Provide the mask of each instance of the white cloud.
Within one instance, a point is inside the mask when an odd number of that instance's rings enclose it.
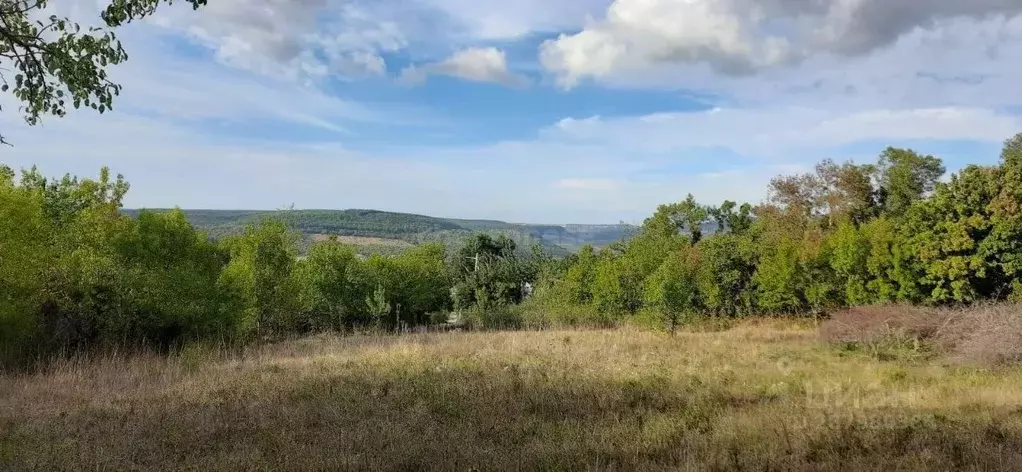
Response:
[[[529,34],[577,29],[583,25],[587,17],[600,13],[606,8],[611,0],[565,0],[561,1],[541,0],[519,0],[515,1],[495,0],[419,0],[431,8],[441,11],[452,20],[456,28],[471,39],[486,40],[502,40],[519,38]]]
[[[407,46],[407,40],[397,23],[370,13],[361,3],[342,0],[219,0],[196,10],[166,8],[150,21],[175,31],[181,31],[213,50],[218,59],[231,65],[266,75],[304,81],[315,81],[327,76],[349,78],[383,74],[387,67],[379,53],[399,50]]]
[[[935,3],[934,21],[908,15],[921,28],[873,31],[882,21],[860,25],[847,11],[869,12],[880,7],[865,0],[841,0],[848,10],[813,0],[768,0],[745,12],[739,0],[719,0],[715,3],[616,0],[607,19],[584,24],[584,12],[611,0],[573,2],[429,0],[364,2],[346,1],[221,0],[195,13],[179,4],[156,15],[173,36],[192,27],[191,35],[216,52],[222,63],[180,55],[179,37],[161,43],[146,22],[118,31],[133,58],[110,72],[125,87],[114,112],[100,116],[84,110],[28,130],[10,113],[1,114],[0,127],[17,148],[0,152],[0,160],[17,166],[39,164],[44,172],[92,174],[103,164],[125,174],[133,184],[128,205],[231,208],[366,207],[440,215],[540,222],[638,222],[659,204],[692,193],[707,204],[729,199],[759,201],[771,176],[805,170],[822,157],[842,158],[840,146],[875,140],[896,145],[907,140],[960,140],[993,143],[1022,130],[1020,117],[1002,111],[1005,105],[1022,103],[1022,18],[985,20],[943,0]],[[624,116],[569,117],[540,131],[537,138],[477,145],[422,147],[403,140],[408,125],[436,124],[439,116],[406,103],[391,105],[360,103],[317,85],[318,77],[385,75],[387,51],[423,45],[457,53],[408,71],[407,79],[436,74],[518,86],[526,80],[511,73],[504,50],[479,46],[477,40],[515,38],[535,32],[585,27],[581,33],[552,41],[568,59],[560,77],[597,77],[609,89],[590,95],[601,104],[614,105],[617,86],[650,86],[709,93],[716,110]],[[446,33],[403,17],[420,8],[439,10],[459,26]],[[684,28],[673,22],[679,7],[714,20]],[[386,125],[386,139],[365,138],[358,133],[368,125]],[[833,31],[810,29],[794,12],[802,11]],[[781,13],[768,20],[753,16],[755,9]],[[468,127],[444,127],[455,141]],[[996,11],[996,2],[980,0],[980,11]],[[968,156],[973,162],[992,162],[993,155]],[[270,141],[264,131],[293,130],[276,134],[282,141]],[[757,71],[741,78],[719,72]],[[765,36],[782,38],[771,44],[757,41]],[[499,133],[481,119],[478,128]]]
[[[1022,4],[1016,0],[936,0],[928,1],[902,0],[845,0],[829,2],[805,0],[615,0],[602,20],[593,22],[576,34],[564,34],[541,45],[540,60],[546,68],[555,73],[563,86],[570,87],[586,77],[603,78],[621,70],[653,68],[665,64],[695,64],[709,66],[713,71],[727,75],[742,75],[765,69],[794,64],[819,56],[860,56],[893,44],[909,34],[922,30],[939,31],[955,19],[984,20],[1018,16],[1022,11]]]
[[[505,51],[492,47],[484,48],[468,48],[456,52],[451,56],[441,61],[420,66],[410,66],[402,72],[402,78],[405,82],[414,83],[424,81],[429,74],[447,75],[477,82],[490,82],[510,86],[522,86],[528,82],[525,78],[511,73],[508,69]]]
[[[953,108],[949,107],[900,110],[877,109],[850,113],[807,108],[731,109],[716,108],[706,111],[653,114],[635,117],[564,119],[542,132],[546,139],[627,148],[649,152],[665,152],[682,149],[701,148],[725,148],[746,156],[786,157],[789,153],[810,150],[818,151],[869,140],[957,140],[1000,141],[1022,130],[1022,118],[1016,115],[977,108]]]

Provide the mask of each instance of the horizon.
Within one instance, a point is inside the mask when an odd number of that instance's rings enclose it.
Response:
[[[642,222],[634,223],[629,222],[603,223],[582,222],[584,223],[560,222],[551,223],[545,222],[524,222],[500,220],[496,219],[453,216],[441,216],[380,209],[364,208],[287,208],[265,209],[239,208],[183,208],[179,209],[184,212],[195,211],[249,212],[307,211],[318,212],[373,211],[378,212],[418,216],[446,220],[469,221],[490,221],[513,225],[546,226],[618,226],[622,225],[637,227],[641,226]],[[124,206],[121,211],[170,211],[176,207],[130,207]]]
[[[949,174],[968,164],[994,164],[1003,141],[1022,129],[1022,3],[867,1],[819,7],[803,2],[629,0],[523,1],[404,0],[304,2],[219,0],[195,11],[184,2],[161,6],[156,16],[116,29],[131,59],[110,69],[111,78],[125,87],[110,112],[72,111],[64,118],[47,117],[34,128],[24,123],[11,96],[1,98],[4,136],[15,146],[0,153],[0,162],[16,168],[37,165],[45,175],[94,176],[105,165],[132,183],[125,208],[278,208],[283,200],[304,208],[369,208],[403,213],[536,224],[637,224],[663,203],[679,201],[691,192],[702,203],[718,204],[725,198],[753,203],[764,200],[769,180],[776,175],[807,172],[820,160],[872,162],[886,146],[908,147],[943,158]],[[44,10],[84,22],[99,21],[97,2],[70,0]]]

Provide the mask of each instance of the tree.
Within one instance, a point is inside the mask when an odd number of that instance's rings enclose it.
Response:
[[[300,261],[297,268],[303,297],[302,306],[308,313],[306,322],[310,329],[332,328],[337,329],[345,329],[360,321],[367,321],[365,301],[369,288],[365,280],[365,272],[353,248],[332,240],[313,244],[305,260]]]
[[[562,280],[556,287],[557,292],[569,303],[579,305],[589,305],[593,300],[593,291],[595,282],[597,257],[593,245],[585,245],[581,250],[573,263],[567,270]]]
[[[0,165],[0,363],[10,362],[31,352],[40,335],[41,326],[36,312],[43,301],[46,272],[54,257],[48,235],[52,234],[52,228],[44,214],[40,194],[14,184],[13,173],[8,167]]]
[[[776,177],[770,182],[769,200],[773,205],[781,208],[792,216],[812,220],[821,219],[824,227],[834,227],[842,220],[850,220],[857,224],[865,221],[876,213],[876,194],[873,184],[873,177],[876,173],[876,166],[868,165],[857,165],[852,162],[846,162],[840,165],[828,159],[819,163],[815,168],[815,172],[798,175]]]
[[[990,206],[993,230],[981,247],[983,254],[1007,280],[1011,280],[1011,298],[1022,301],[1022,132],[1005,142],[1001,155],[1001,170],[999,174],[999,193]]]
[[[898,273],[899,282],[907,295],[924,298],[908,301],[926,301],[934,303],[969,302],[990,296],[1000,289],[1008,288],[1009,283],[984,248],[993,230],[994,219],[990,212],[991,204],[999,194],[1000,168],[969,166],[951,177],[951,182],[938,184],[933,196],[910,206],[902,219],[899,236],[900,252],[904,269]]]
[[[367,297],[365,302],[368,308],[368,311],[374,326],[378,329],[382,328],[392,309],[392,307],[387,298],[386,291],[382,285],[377,285],[371,297]]]
[[[941,159],[928,155],[922,155],[912,150],[889,147],[881,154],[878,165],[880,178],[880,204],[887,215],[900,216],[904,214],[913,203],[920,200],[926,195],[934,190],[939,179],[946,171]]]
[[[169,212],[159,213],[144,211],[113,240],[117,267],[123,276],[119,288],[123,293],[123,308],[120,319],[108,316],[104,327],[106,336],[124,339],[145,339],[167,345],[186,339],[190,340],[213,337],[230,338],[237,334],[239,320],[234,313],[221,310],[221,299],[216,282],[227,260],[227,254],[223,252],[203,234],[196,231],[179,209]]]
[[[49,0],[3,0],[0,4],[0,62],[6,64],[0,76],[0,91],[10,91],[23,104],[21,111],[27,123],[35,126],[44,115],[65,116],[69,104],[76,109],[85,106],[103,113],[112,107],[114,97],[120,94],[121,86],[110,81],[106,68],[129,59],[125,49],[112,31],[92,26],[83,29],[78,22],[52,15],[45,15]],[[173,0],[112,0],[101,14],[101,19],[107,28],[113,28],[154,13],[160,4]],[[184,0],[197,9],[208,0]],[[7,144],[5,138],[0,134],[0,142]]]
[[[818,177],[812,174],[807,173],[802,175],[778,176],[771,180],[768,190],[768,201],[773,205],[792,215],[807,219],[819,216],[820,212],[819,204],[822,191],[822,183]]]
[[[729,232],[733,234],[742,234],[749,230],[753,223],[752,206],[747,203],[743,204],[735,211],[737,205],[734,201],[727,200],[718,208],[709,208],[708,212],[716,221],[718,225],[718,232]]]
[[[610,253],[601,253],[596,264],[593,285],[593,302],[598,310],[605,314],[618,314],[626,312],[629,307],[626,288],[622,283],[623,274],[621,260]]]
[[[690,245],[696,245],[702,237],[702,225],[710,215],[707,207],[698,204],[692,194],[688,194],[685,200],[677,203],[660,205],[654,215],[645,221],[643,226],[644,230],[665,240],[671,238],[682,230],[688,231]]]
[[[714,315],[736,316],[751,313],[753,306],[752,279],[756,269],[756,258],[753,239],[748,233],[715,235],[704,240],[698,246],[698,265],[697,269],[700,301],[703,308]]]
[[[655,312],[665,324],[667,329],[673,334],[679,322],[696,311],[698,307],[699,293],[698,283],[699,255],[698,250],[693,247],[683,248],[667,257],[661,265],[646,281],[644,289],[644,305]]]
[[[520,302],[524,297],[525,284],[534,281],[538,268],[535,264],[519,256],[516,251],[517,247],[514,241],[503,235],[493,238],[486,234],[479,234],[467,242],[456,254],[456,259],[452,262],[454,287],[452,294],[456,309],[469,308],[473,306],[486,304],[505,305]]]
[[[300,293],[297,287],[297,279],[293,273],[297,250],[297,235],[291,232],[282,222],[266,217],[257,224],[249,225],[243,235],[227,238],[222,241],[222,246],[230,255],[230,261],[221,273],[218,281],[233,303],[232,312],[240,313],[244,321],[239,323],[246,330],[252,330],[265,335],[275,334],[294,329],[300,312]]]
[[[840,165],[829,159],[821,162],[816,168],[816,175],[819,180],[821,189],[820,200],[817,204],[829,218],[828,226],[833,227],[844,221],[849,221],[855,224],[860,224],[875,216],[877,208],[876,193],[873,184],[876,166],[870,165],[857,165],[852,162],[846,162]]]

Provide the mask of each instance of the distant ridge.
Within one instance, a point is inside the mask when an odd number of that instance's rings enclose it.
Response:
[[[556,256],[565,256],[578,250],[586,244],[602,247],[630,237],[639,229],[635,226],[624,224],[533,224],[511,223],[497,220],[442,218],[423,215],[366,209],[328,210],[283,210],[279,211],[182,209],[191,223],[216,238],[241,232],[247,224],[256,222],[265,217],[276,215],[284,217],[302,233],[306,244],[334,235],[360,241],[378,241],[379,244],[356,244],[363,253],[379,252],[388,253],[401,250],[408,245],[384,243],[386,239],[416,244],[427,242],[440,242],[450,245],[457,245],[475,233],[503,234],[515,240],[520,248],[527,250],[537,243],[547,252]],[[124,209],[125,214],[136,217],[140,209]],[[170,211],[169,209],[146,209],[157,212]]]

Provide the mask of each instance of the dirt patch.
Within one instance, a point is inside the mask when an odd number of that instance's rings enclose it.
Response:
[[[373,237],[353,236],[346,236],[323,234],[312,234],[311,239],[316,242],[328,241],[331,237],[335,237],[337,241],[341,243],[359,246],[384,246],[402,248],[409,248],[415,246],[411,243],[403,240]]]

